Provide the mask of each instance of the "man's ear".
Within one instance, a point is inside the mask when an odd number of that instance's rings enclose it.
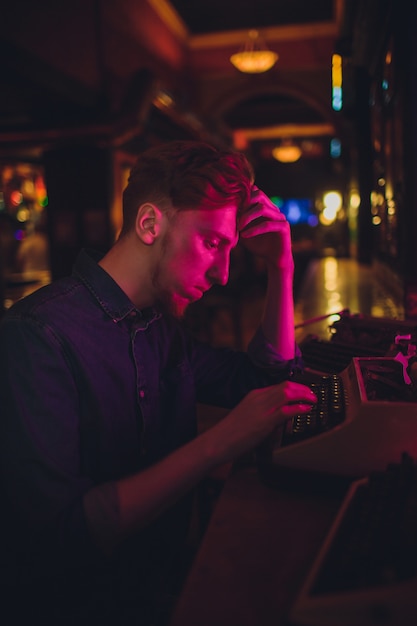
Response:
[[[158,208],[158,207],[151,203],[143,203],[138,209],[136,219],[135,228],[137,235],[145,245],[152,245],[161,232],[161,225],[163,214]]]

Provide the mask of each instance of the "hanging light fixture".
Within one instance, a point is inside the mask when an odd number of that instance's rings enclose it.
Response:
[[[302,154],[302,150],[300,146],[294,143],[289,139],[283,141],[280,145],[276,146],[272,151],[272,156],[277,160],[284,163],[292,163],[297,161],[301,158]]]
[[[267,71],[273,67],[278,59],[278,54],[268,49],[266,45],[260,37],[258,30],[250,30],[248,34],[248,38],[241,50],[230,57],[231,62],[240,72],[247,73],[262,73]]]

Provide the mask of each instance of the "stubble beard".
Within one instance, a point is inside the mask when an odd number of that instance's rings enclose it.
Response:
[[[189,304],[189,302],[179,298],[167,290],[160,290],[159,295],[157,302],[157,308],[162,312],[166,314],[170,315],[179,320],[183,319]]]
[[[166,233],[161,243],[161,258],[152,276],[152,284],[157,295],[156,304],[157,308],[162,312],[172,316],[179,320],[183,319],[189,304],[188,301],[175,294],[166,288],[163,287],[161,281],[163,261],[166,256],[167,251],[169,247],[170,238],[170,234]]]

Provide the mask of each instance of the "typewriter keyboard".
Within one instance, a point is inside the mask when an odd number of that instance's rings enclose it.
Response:
[[[321,433],[334,427],[345,419],[345,402],[343,384],[341,377],[336,374],[322,376],[317,382],[309,382],[309,386],[316,395],[318,399],[317,404],[313,406],[309,413],[295,416],[289,423],[283,434],[281,444],[283,446],[298,442],[302,440]]]

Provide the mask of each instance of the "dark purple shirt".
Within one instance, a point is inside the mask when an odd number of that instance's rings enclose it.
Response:
[[[93,487],[104,484],[116,517],[118,504],[111,501],[111,483],[151,464],[196,436],[196,401],[233,408],[250,389],[286,379],[294,363],[284,363],[259,334],[247,354],[227,349],[214,349],[193,340],[180,323],[151,309],[139,311],[115,282],[97,263],[99,256],[83,250],[77,259],[72,276],[44,287],[14,305],[3,318],[0,328],[0,402],[1,412],[0,453],[7,511],[11,514],[13,530],[10,541],[19,538],[12,549],[21,553],[19,559],[39,567],[40,558],[48,570],[53,565],[90,563],[100,558],[90,538],[83,508],[83,495]],[[255,366],[249,354],[256,360],[262,355],[263,365]]]

